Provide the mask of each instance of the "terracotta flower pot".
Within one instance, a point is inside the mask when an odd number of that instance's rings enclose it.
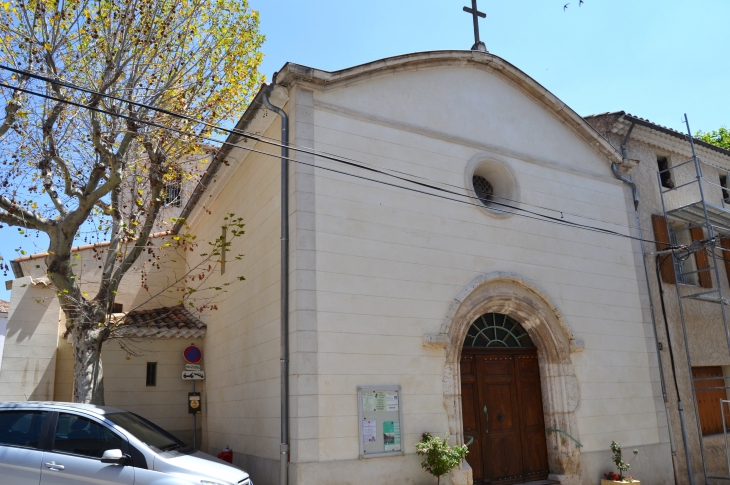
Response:
[[[608,485],[621,484],[625,485],[629,483],[632,485],[639,485],[642,483],[638,480],[634,479],[630,483],[627,478],[625,481],[618,481],[603,479],[601,479],[601,485]]]

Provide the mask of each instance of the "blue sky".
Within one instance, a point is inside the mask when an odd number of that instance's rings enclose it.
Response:
[[[730,66],[726,54],[730,38],[727,20],[730,16],[730,1],[724,0],[643,0],[587,0],[579,7],[579,0],[571,0],[567,10],[563,10],[564,0],[479,0],[479,9],[487,13],[487,18],[480,20],[481,37],[490,52],[507,60],[535,79],[581,115],[618,110],[623,110],[682,131],[682,114],[687,112],[693,130],[711,130],[730,123],[730,98],[727,94]],[[336,70],[390,56],[420,51],[470,48],[473,43],[471,16],[461,10],[472,0],[417,1],[413,0],[374,0],[363,2],[324,0],[249,0],[251,6],[261,13],[261,30],[267,37],[262,68],[268,79],[288,61],[326,70]],[[15,249],[22,246],[28,253],[44,251],[44,238],[20,236],[16,228],[0,228],[0,255],[8,259],[16,256]],[[9,299],[9,293],[0,284],[0,298]]]

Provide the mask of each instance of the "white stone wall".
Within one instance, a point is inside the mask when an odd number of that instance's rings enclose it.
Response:
[[[225,216],[231,213],[244,218],[244,236],[233,240],[227,252],[226,271],[222,276],[218,269],[208,282],[212,285],[231,284],[217,301],[218,310],[204,313],[203,319],[208,326],[204,346],[204,358],[206,373],[207,411],[203,427],[205,449],[217,453],[227,445],[233,450],[236,463],[249,471],[274,473],[279,454],[279,413],[280,409],[279,368],[279,257],[280,165],[277,157],[269,157],[235,149],[228,158],[229,167],[224,166],[215,179],[223,188],[218,198],[204,196],[201,202],[210,213],[195,220],[193,228],[201,249],[186,257],[189,265],[196,265],[200,252],[207,251],[207,242],[220,236]],[[275,122],[264,135],[274,138],[278,137],[279,124]],[[278,149],[256,143],[255,148],[278,153]],[[244,255],[241,260],[234,259],[239,253]],[[246,281],[238,281],[238,276],[244,276]]]
[[[572,356],[580,388],[580,403],[576,412],[584,453],[606,449],[613,439],[631,446],[661,443],[653,390],[633,250],[629,240],[514,216],[506,219],[492,218],[473,207],[319,170],[315,175],[318,355],[318,439],[320,461],[356,459],[358,452],[356,385],[399,384],[403,387],[405,450],[411,454],[421,432],[447,433],[442,390],[443,356],[440,350],[423,348],[423,334],[437,332],[453,298],[476,276],[493,271],[510,271],[528,279],[549,296],[577,339],[585,341],[585,351]],[[464,194],[464,170],[469,160],[479,155],[506,163],[516,175],[523,208],[561,218],[561,213],[535,207],[557,208],[567,220],[625,232],[629,222],[623,185],[613,177],[609,164],[538,104],[495,76],[475,69],[430,69],[383,76],[323,93],[314,91],[314,147],[380,167],[426,177]]]
[[[58,337],[58,325],[60,314],[60,307],[54,291],[42,285],[34,285],[31,277],[26,277],[14,280],[9,309],[2,360],[0,364],[0,401],[52,400],[54,395],[56,348]]]
[[[181,376],[186,367],[182,352],[187,345],[194,344],[202,348],[204,344],[203,339],[169,338],[171,339],[137,339],[123,344],[131,349],[132,356],[115,341],[105,342],[103,349],[103,354],[105,381],[105,405],[121,408],[139,414],[165,429],[189,444],[193,443],[192,438],[193,418],[188,412],[188,392],[192,391],[192,381],[183,381]],[[196,392],[202,392],[203,412],[197,419],[198,439],[200,441],[203,420],[203,416],[208,413],[206,402],[205,381],[196,381]],[[146,387],[147,362],[157,362],[157,373],[156,386]],[[208,371],[204,360],[202,364],[202,369]]]

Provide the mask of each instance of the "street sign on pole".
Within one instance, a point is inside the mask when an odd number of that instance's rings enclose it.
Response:
[[[205,372],[203,371],[182,371],[182,379],[185,380],[204,380],[205,378]]]
[[[199,364],[202,359],[202,350],[194,345],[190,345],[185,348],[183,352],[183,356],[186,362],[190,364]]]
[[[198,364],[186,364],[185,369],[187,371],[199,371],[201,370],[201,366]]]
[[[202,409],[201,398],[201,392],[188,392],[188,406],[189,414],[200,414]]]

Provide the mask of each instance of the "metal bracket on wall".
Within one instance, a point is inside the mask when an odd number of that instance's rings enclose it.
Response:
[[[562,434],[566,436],[574,442],[578,448],[584,447],[583,446],[578,440],[568,433],[563,430],[550,428],[546,428],[546,432],[553,432]]]

